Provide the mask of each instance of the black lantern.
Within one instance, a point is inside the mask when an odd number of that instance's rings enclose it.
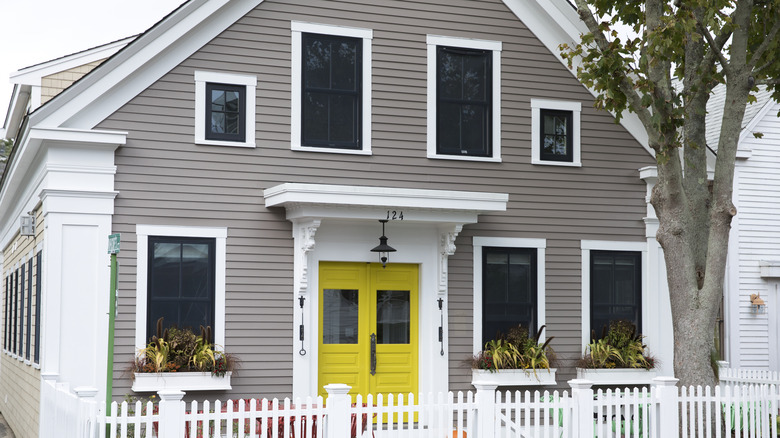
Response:
[[[396,250],[387,244],[388,239],[385,235],[385,225],[389,220],[383,219],[378,221],[382,223],[382,234],[379,238],[380,244],[372,249],[371,248],[371,252],[379,253],[379,259],[381,262],[384,269],[389,259],[389,252],[395,252]]]

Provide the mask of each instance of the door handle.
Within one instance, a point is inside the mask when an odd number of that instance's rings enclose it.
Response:
[[[370,336],[370,373],[372,376],[376,374],[377,357],[376,356],[376,334],[372,333]]]

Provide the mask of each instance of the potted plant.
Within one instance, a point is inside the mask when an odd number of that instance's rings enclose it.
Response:
[[[200,335],[196,335],[189,329],[170,328],[163,330],[163,318],[157,320],[157,333],[135,359],[132,366],[134,378],[132,389],[137,392],[156,391],[163,389],[176,389],[188,391],[219,390],[227,390],[232,389],[230,382],[233,370],[237,367],[238,361],[234,356],[218,349],[211,342],[211,328],[200,326]]]
[[[545,326],[540,327],[535,337],[531,338],[527,328],[519,325],[509,330],[506,335],[499,333],[496,338],[487,342],[483,350],[471,359],[472,373],[472,384],[487,383],[494,383],[500,386],[517,386],[550,385],[555,384],[555,377],[556,369],[552,367],[555,361],[555,353],[549,345],[552,337],[540,344],[540,338]]]
[[[577,367],[577,378],[593,381],[597,385],[612,385],[649,384],[656,374],[655,367],[655,359],[648,353],[646,345],[642,342],[643,336],[636,333],[636,328],[633,323],[623,320],[611,321],[600,339],[594,340],[587,346],[585,354],[579,361]]]

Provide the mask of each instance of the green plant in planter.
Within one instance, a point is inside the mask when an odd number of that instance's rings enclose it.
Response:
[[[216,350],[214,344],[209,341],[212,337],[211,327],[200,327],[200,335],[196,336],[190,329],[179,329],[174,327],[163,330],[163,317],[157,321],[157,334],[152,337],[148,345],[142,349],[132,366],[133,371],[137,373],[152,373],[185,371],[208,372],[218,376],[223,376],[229,371],[234,371],[238,365],[238,360],[232,355]]]
[[[600,339],[592,341],[588,346],[585,354],[577,366],[581,368],[600,368],[604,369],[617,368],[652,369],[655,365],[653,357],[648,354],[646,345],[642,341],[642,335],[636,333],[636,328],[631,322],[623,320],[611,321],[609,327]]]
[[[548,338],[543,344],[538,343],[542,332],[546,326],[541,326],[535,338],[530,338],[526,327],[518,326],[510,329],[506,335],[499,333],[496,339],[488,341],[482,351],[472,358],[471,362],[472,368],[487,370],[494,372],[501,369],[524,369],[528,370],[549,369],[555,358],[554,352],[549,345],[553,338]]]

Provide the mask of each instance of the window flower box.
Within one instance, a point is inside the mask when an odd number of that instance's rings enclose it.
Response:
[[[557,368],[550,369],[502,369],[493,371],[477,369],[472,369],[472,385],[489,383],[496,384],[500,387],[503,386],[531,386],[556,385],[555,376]]]
[[[646,385],[652,383],[652,379],[658,375],[656,369],[632,368],[615,368],[611,369],[595,368],[577,368],[577,378],[591,381],[594,385],[598,386],[609,385],[613,386],[636,385]]]
[[[227,372],[222,376],[218,376],[214,375],[210,372],[161,372],[159,373],[134,373],[134,378],[132,390],[136,392],[156,392],[162,390],[203,391],[228,390],[232,390],[231,381],[232,372]]]

